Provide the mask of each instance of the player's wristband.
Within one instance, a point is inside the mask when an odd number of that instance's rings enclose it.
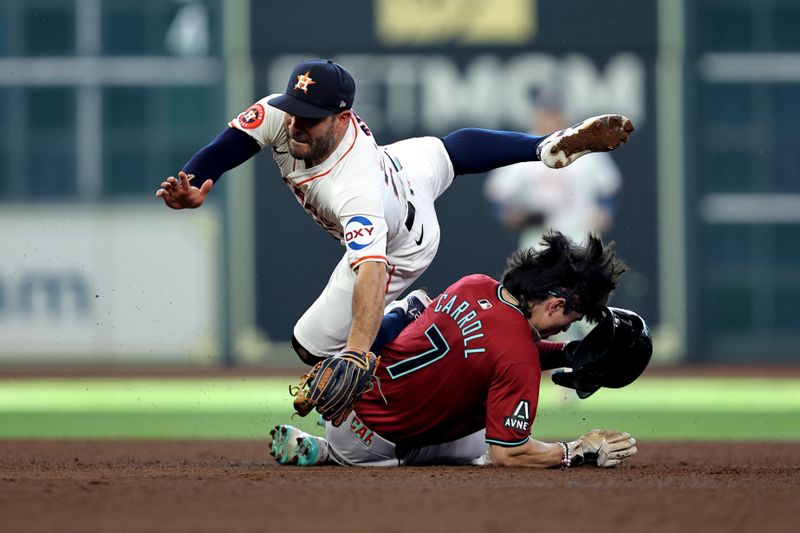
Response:
[[[368,352],[363,350],[357,349],[347,349],[337,354],[338,356],[351,355],[361,356],[361,357],[365,356]]]
[[[561,468],[570,468],[572,460],[568,444],[564,441],[558,441],[562,448],[562,453]]]

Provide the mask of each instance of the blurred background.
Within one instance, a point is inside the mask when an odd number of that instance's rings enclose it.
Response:
[[[161,182],[226,127],[225,123],[265,94],[283,91],[292,66],[306,57],[330,57],[348,68],[358,82],[355,108],[382,144],[416,135],[443,135],[461,126],[529,131],[533,117],[556,99],[568,122],[607,112],[627,114],[637,127],[630,142],[611,156],[619,176],[613,199],[613,218],[603,231],[631,267],[612,303],[637,310],[653,328],[656,365],[796,363],[800,336],[800,87],[800,5],[797,0],[603,0],[356,0],[308,3],[249,0],[1,0],[0,21],[0,367],[91,365],[95,367],[148,365],[291,368],[299,364],[288,346],[292,325],[322,289],[343,249],[315,226],[285,189],[271,157],[262,155],[224,176],[201,210],[175,212],[154,196]],[[498,206],[485,193],[485,176],[463,176],[438,203],[443,239],[437,258],[420,282],[436,294],[459,276],[476,272],[498,276],[521,235],[497,216]]]

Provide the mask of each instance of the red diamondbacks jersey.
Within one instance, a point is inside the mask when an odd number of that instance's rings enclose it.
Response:
[[[395,444],[417,447],[453,441],[485,428],[487,442],[504,446],[518,446],[528,441],[537,406],[541,374],[538,349],[534,343],[530,325],[520,310],[501,297],[501,283],[485,275],[471,275],[461,279],[436,298],[423,314],[382,350],[378,374],[386,404],[377,387],[363,396],[356,408],[357,414],[368,427]]]

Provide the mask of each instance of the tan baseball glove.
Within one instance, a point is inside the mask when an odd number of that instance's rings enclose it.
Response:
[[[298,387],[290,387],[290,393],[295,396],[294,409],[301,416],[305,416],[315,408],[321,415],[323,419],[329,421],[335,426],[339,426],[350,413],[362,394],[372,389],[380,358],[371,352],[346,351],[317,363],[309,373],[303,375]]]
[[[629,433],[595,429],[586,433],[576,440],[568,443],[570,455],[570,466],[579,466],[583,464],[602,467],[613,467],[628,459],[637,452],[636,441]]]

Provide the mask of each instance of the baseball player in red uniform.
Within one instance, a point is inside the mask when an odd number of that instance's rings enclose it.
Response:
[[[545,341],[548,336],[567,330],[572,323],[585,318],[596,322],[625,266],[594,236],[584,245],[576,245],[558,232],[545,237],[546,246],[540,251],[518,251],[510,258],[502,283],[480,273],[462,278],[440,294],[420,317],[403,330],[400,336],[381,350],[381,364],[377,373],[380,385],[363,395],[350,417],[339,428],[327,423],[325,438],[311,436],[288,425],[274,428],[269,449],[279,462],[305,465],[332,462],[345,465],[384,466],[439,464],[478,464],[489,461],[500,466],[570,467],[583,462],[612,467],[636,453],[635,440],[626,433],[595,430],[571,442],[547,443],[531,439],[531,430],[536,416],[542,368],[551,368],[565,347],[564,343]]]
[[[557,169],[592,151],[610,151],[626,141],[633,127],[629,119],[616,114],[594,117],[565,130],[541,137],[519,133],[472,129],[458,130],[442,138],[426,137],[404,140],[385,147],[378,146],[368,127],[352,110],[356,83],[344,68],[330,60],[311,60],[295,66],[285,93],[266,96],[231,121],[228,128],[187,163],[177,178],[169,176],[156,193],[172,209],[200,207],[216,180],[225,172],[266,149],[274,159],[288,188],[312,219],[346,248],[322,293],[293,328],[292,345],[302,360],[311,365],[338,354],[343,366],[352,360],[366,357],[381,327],[388,328],[390,339],[406,325],[396,313],[384,319],[384,307],[400,296],[430,266],[438,248],[440,232],[433,202],[452,184],[455,175],[481,172],[520,161],[539,160]]]

